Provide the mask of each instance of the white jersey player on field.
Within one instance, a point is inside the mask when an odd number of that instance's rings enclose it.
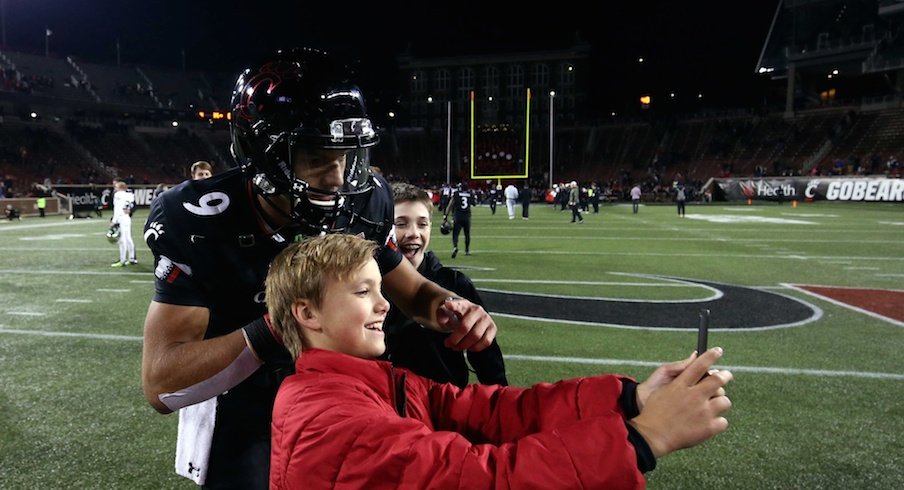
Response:
[[[138,263],[135,252],[135,246],[132,238],[131,229],[131,216],[135,201],[134,194],[127,190],[127,185],[121,181],[115,181],[114,185],[113,206],[113,212],[112,225],[118,224],[120,232],[118,241],[119,251],[119,261],[112,264],[112,267],[122,267],[126,265]]]

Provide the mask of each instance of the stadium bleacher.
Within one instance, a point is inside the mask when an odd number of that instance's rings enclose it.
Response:
[[[210,160],[222,168],[230,166],[228,129],[224,121],[216,123],[198,118],[199,111],[221,110],[227,106],[232,77],[225,74],[175,70],[149,66],[120,66],[4,50],[0,55],[0,172],[18,181],[17,191],[27,191],[31,184],[46,181],[72,183],[107,182],[114,177],[129,178],[136,183],[175,183],[185,178],[185,168],[197,159]],[[745,110],[709,115],[693,114],[663,118],[612,120],[596,123],[575,123],[555,128],[554,173],[557,181],[610,182],[620,186],[628,182],[680,178],[701,181],[721,175],[773,175],[833,171],[838,160],[845,160],[844,172],[885,171],[884,161],[895,155],[904,155],[904,111],[892,100],[883,105],[828,105],[795,113]],[[395,127],[383,131],[383,143],[374,150],[374,162],[392,177],[428,185],[446,180],[446,135],[443,128]],[[505,152],[518,159],[523,151],[522,131],[515,126],[505,131],[481,133],[479,154]],[[549,141],[544,128],[536,126],[530,143],[531,181],[547,183]],[[452,139],[452,180],[470,177],[468,132],[456,127]],[[28,165],[21,164],[20,146],[28,148]],[[893,53],[895,44],[887,47],[886,53]]]

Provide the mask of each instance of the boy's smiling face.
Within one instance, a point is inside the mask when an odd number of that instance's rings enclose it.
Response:
[[[375,358],[383,354],[385,347],[383,324],[390,305],[381,293],[381,275],[375,260],[371,259],[361,268],[351,274],[347,279],[341,281],[334,277],[326,278],[322,303],[317,307],[307,304],[302,300],[295,303],[296,317],[306,329],[306,336],[312,347],[340,352],[362,358]]]
[[[417,269],[421,264],[430,241],[431,231],[431,210],[424,204],[418,201],[396,202],[395,209],[394,228],[399,247],[405,258]]]

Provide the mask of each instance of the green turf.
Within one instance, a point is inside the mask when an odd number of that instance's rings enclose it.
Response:
[[[634,216],[629,205],[606,205],[599,215],[587,214],[583,225],[570,225],[570,214],[534,203],[529,221],[508,220],[503,207],[493,217],[485,206],[474,209],[471,255],[450,259],[451,239],[434,231],[433,248],[445,263],[463,267],[481,288],[575,296],[657,300],[706,298],[707,290],[650,276],[668,276],[766,288],[810,302],[825,312],[817,322],[786,329],[711,333],[710,343],[726,348],[721,365],[734,368],[735,380],[727,389],[733,401],[728,431],[699,447],[664,457],[648,478],[651,489],[904,488],[903,442],[904,328],[783,287],[786,282],[904,290],[904,207],[900,204],[831,204],[733,206],[718,204],[688,206],[688,218],[678,219],[672,206],[645,206]],[[27,219],[0,227],[0,488],[194,488],[193,483],[172,474],[176,417],[157,415],[144,400],[140,384],[140,338],[145,310],[153,290],[150,254],[139,237],[145,213],[139,212],[134,230],[140,265],[123,269],[110,268],[119,252],[104,236],[108,220]],[[642,378],[653,370],[623,361],[662,362],[686,357],[695,346],[692,332],[634,330],[497,317],[499,340],[507,359],[509,379],[518,385],[613,371]],[[752,368],[854,372],[848,375],[756,371]],[[572,362],[574,358],[615,360],[615,365]],[[553,362],[521,359],[515,355],[562,357]],[[753,218],[799,220],[807,223],[755,222]],[[861,372],[896,374],[896,378],[865,378]],[[729,222],[715,223],[699,218],[722,216]],[[37,332],[67,333],[79,336],[39,336]]]

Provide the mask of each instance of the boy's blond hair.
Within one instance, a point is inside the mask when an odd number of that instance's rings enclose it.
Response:
[[[327,280],[332,279],[342,281],[348,280],[352,275],[363,267],[373,258],[378,247],[374,242],[350,235],[340,234],[331,234],[308,239],[302,242],[292,244],[276,256],[271,263],[266,283],[266,299],[272,327],[282,338],[285,345],[295,360],[306,344],[304,338],[292,312],[292,304],[299,299],[309,300],[316,308],[322,304]]]

